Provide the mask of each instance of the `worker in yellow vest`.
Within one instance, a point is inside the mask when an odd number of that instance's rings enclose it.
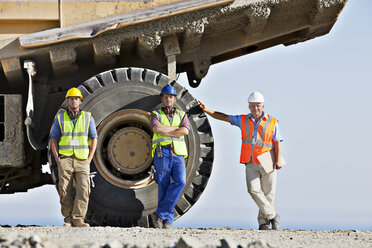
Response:
[[[94,120],[90,112],[81,111],[79,108],[83,98],[80,90],[76,88],[70,88],[65,97],[70,110],[58,115],[54,122],[51,135],[51,146],[53,155],[58,166],[58,190],[60,198],[61,210],[64,220],[64,226],[85,227],[89,227],[89,224],[84,222],[85,216],[87,211],[90,191],[89,175],[90,171],[90,165],[97,146],[97,133]],[[74,180],[76,184],[75,190],[73,184]]]
[[[162,108],[151,113],[151,119],[150,126],[154,134],[152,142],[152,155],[154,159],[155,172],[154,177],[155,181],[158,185],[158,207],[154,214],[152,214],[152,221],[155,228],[171,228],[174,218],[174,209],[184,187],[186,182],[186,177],[185,158],[188,154],[184,135],[188,135],[190,128],[186,113],[175,108],[176,98],[176,89],[171,85],[165,85],[161,91],[161,100],[163,104]],[[173,181],[171,184],[171,177]]]
[[[274,207],[274,202],[276,186],[276,170],[282,169],[281,146],[283,139],[280,133],[277,119],[269,115],[264,112],[264,98],[262,94],[258,92],[254,92],[248,97],[249,107],[251,113],[247,115],[227,115],[223,113],[207,109],[200,101],[200,106],[203,111],[212,117],[216,119],[228,122],[232,125],[237,126],[241,129],[242,141],[240,163],[245,164],[246,172],[246,180],[248,191],[251,196],[259,208],[258,220],[259,226],[259,230],[280,230],[280,218]],[[261,165],[258,156],[270,151],[274,148],[275,160],[273,162],[274,171],[267,173]]]

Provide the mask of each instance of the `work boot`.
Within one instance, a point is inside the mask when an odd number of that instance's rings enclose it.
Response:
[[[77,222],[73,222],[72,225],[72,226],[77,227],[90,227],[90,225],[89,224],[82,221],[75,221]]]
[[[154,228],[163,228],[163,221],[156,213],[152,213],[154,214],[151,214],[151,218]]]
[[[272,227],[273,230],[280,230],[280,216],[277,214],[274,218],[270,220]]]
[[[169,222],[164,222],[163,227],[165,229],[171,229],[171,223]]]
[[[259,226],[259,230],[271,230],[270,226],[270,222],[266,223],[264,223]]]

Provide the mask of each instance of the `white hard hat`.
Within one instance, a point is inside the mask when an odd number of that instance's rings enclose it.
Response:
[[[256,91],[257,92],[254,92],[249,95],[248,102],[251,103],[255,102],[259,102],[263,103],[264,101],[264,97],[261,93]]]

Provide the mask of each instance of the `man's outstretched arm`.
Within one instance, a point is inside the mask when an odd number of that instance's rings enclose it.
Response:
[[[225,121],[230,123],[230,121],[229,116],[223,113],[207,109],[204,104],[199,101],[198,101],[200,105],[199,105],[202,110],[209,115],[214,118],[220,120]]]

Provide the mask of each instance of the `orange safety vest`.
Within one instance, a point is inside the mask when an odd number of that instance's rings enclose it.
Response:
[[[253,118],[249,118],[248,115],[241,115],[241,123],[242,143],[241,150],[240,163],[246,163],[250,162],[252,156],[252,162],[256,164],[260,164],[259,160],[256,157],[274,148],[273,135],[277,119],[269,115],[267,117],[263,117],[258,127],[257,135],[257,139],[252,152],[252,139],[254,127]]]

